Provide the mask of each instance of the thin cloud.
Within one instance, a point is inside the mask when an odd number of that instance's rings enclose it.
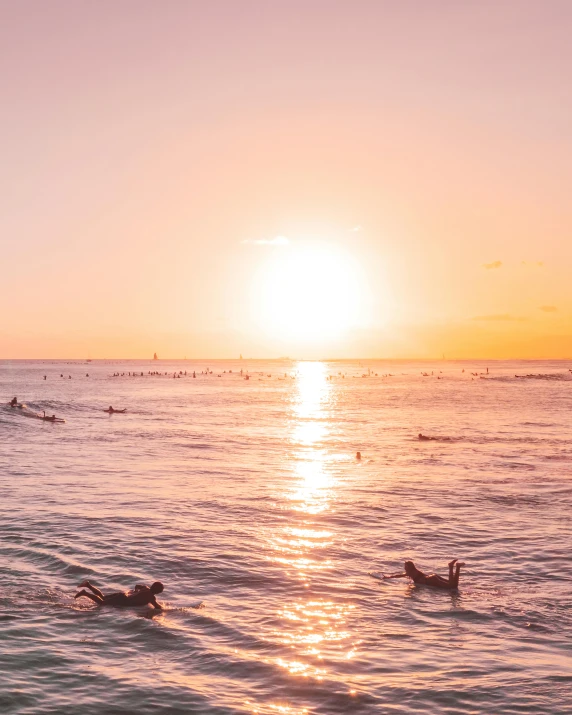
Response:
[[[240,242],[243,244],[260,245],[281,246],[288,245],[290,242],[288,238],[284,236],[277,236],[271,239],[246,239]]]
[[[557,312],[557,307],[555,306],[549,305],[545,305],[539,307],[540,310],[547,313],[552,313]]]
[[[513,321],[520,322],[528,320],[527,318],[523,317],[515,316],[508,314],[493,314],[489,315],[477,316],[472,318],[473,321],[489,321],[493,322],[502,321]]]
[[[527,265],[535,267],[544,267],[544,263],[543,261],[529,262],[525,261],[521,261],[522,266],[523,265]]]
[[[482,268],[483,267],[488,270],[501,268],[500,267],[502,266],[502,262],[498,260],[487,264],[482,264]]]

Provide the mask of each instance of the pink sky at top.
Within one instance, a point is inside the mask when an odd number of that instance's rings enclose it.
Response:
[[[165,357],[273,356],[454,357],[572,357],[571,317],[572,213],[568,196],[572,180],[572,3],[549,1],[414,2],[313,0],[221,2],[120,0],[91,2],[0,2],[2,117],[0,179],[3,200],[1,213],[0,357],[149,357],[155,350]],[[258,313],[260,275],[293,252],[315,246],[354,262],[361,315],[342,334],[317,341],[265,330]],[[269,243],[276,235],[288,238],[282,246]]]

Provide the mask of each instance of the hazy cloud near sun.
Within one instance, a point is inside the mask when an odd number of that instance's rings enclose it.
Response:
[[[290,242],[288,238],[284,236],[277,236],[270,239],[246,239],[240,242],[243,244],[260,245],[264,245],[281,246],[288,245]]]
[[[473,317],[472,320],[477,321],[511,321],[522,322],[528,320],[527,318],[523,317],[515,316],[508,314],[493,314],[487,315]]]
[[[544,312],[549,313],[557,312],[557,308],[556,306],[548,305],[543,305],[545,306],[540,306],[539,309]]]
[[[544,261],[531,261],[533,262],[523,260],[519,263],[524,266],[529,266],[535,268],[540,268],[544,267]],[[482,264],[482,267],[488,270],[500,268],[503,264],[501,260],[497,260],[489,263]]]

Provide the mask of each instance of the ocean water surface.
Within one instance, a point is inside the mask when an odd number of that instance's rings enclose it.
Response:
[[[245,361],[0,362],[0,672],[0,712],[6,715],[172,713],[289,715],[353,713],[550,714],[572,712],[572,365],[556,362],[488,363],[452,363]],[[105,592],[162,580],[164,610],[99,608],[85,599],[73,600],[79,583],[87,578]],[[436,591],[400,580],[377,582],[367,572],[400,570],[409,557],[424,571],[446,574],[449,559],[465,560],[458,593]],[[67,421],[53,424],[33,418],[44,410]],[[12,409],[6,404],[15,394],[28,410]],[[127,413],[110,415],[102,411],[111,404]],[[419,442],[418,432],[438,438]]]

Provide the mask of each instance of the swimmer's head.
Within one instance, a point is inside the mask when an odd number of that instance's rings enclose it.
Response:
[[[150,590],[153,594],[157,594],[163,592],[164,588],[163,584],[160,582],[155,582],[151,585]]]
[[[411,560],[407,560],[409,561],[405,561],[404,565],[405,571],[408,576],[410,576],[414,575],[417,571],[417,570],[414,564]]]

